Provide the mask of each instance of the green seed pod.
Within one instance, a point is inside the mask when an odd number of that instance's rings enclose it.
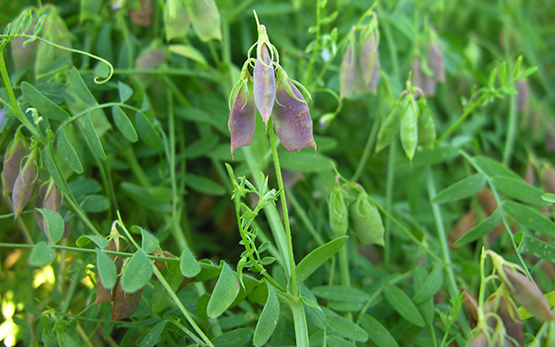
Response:
[[[555,320],[555,318],[545,298],[539,289],[527,277],[522,274],[512,270],[504,265],[503,272],[510,283],[505,283],[512,297],[521,305],[538,319],[542,321],[550,321]],[[505,276],[500,276],[503,281]]]
[[[8,148],[6,152],[3,164],[2,175],[1,175],[3,191],[3,196],[7,196],[8,194],[12,193],[15,182],[18,176],[20,171],[20,167],[22,159],[27,155],[27,151],[25,147],[23,136],[19,130],[18,130],[13,141]]]
[[[362,243],[367,244],[377,244],[383,246],[384,244],[384,228],[380,214],[376,208],[369,199],[368,195],[362,191],[353,203],[349,206],[349,214],[352,221],[352,228]]]
[[[32,194],[37,177],[38,179],[36,161],[38,150],[36,147],[28,156],[23,159],[25,162],[15,181],[12,193],[12,200],[14,212],[14,219],[16,219],[26,206]]]
[[[404,111],[402,117],[400,127],[400,133],[402,146],[405,153],[411,163],[418,143],[417,121],[418,107],[412,96],[408,96],[411,98],[408,105]]]
[[[375,153],[377,153],[390,144],[394,140],[397,135],[399,131],[400,126],[399,117],[399,110],[404,108],[405,103],[401,104],[401,103],[397,101],[393,105],[386,116],[381,125],[378,134],[378,138],[376,146]]]
[[[425,147],[433,148],[433,144],[436,138],[436,133],[434,123],[429,111],[426,101],[424,97],[420,97],[417,103],[418,105],[418,109],[420,113],[418,119],[418,145]]]
[[[221,42],[222,38],[219,10],[214,0],[190,0],[185,2],[192,25],[197,35],[201,41],[206,42],[215,39]]]
[[[329,214],[329,223],[332,230],[334,234],[338,237],[345,235],[347,231],[348,227],[348,212],[346,204],[343,195],[343,190],[337,183],[330,193],[328,198]]]

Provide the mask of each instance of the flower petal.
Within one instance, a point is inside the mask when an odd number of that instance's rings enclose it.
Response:
[[[272,113],[275,97],[275,74],[271,59],[266,45],[263,45],[260,51],[261,53],[259,57],[257,57],[253,73],[254,91],[254,100],[267,129],[267,123]]]
[[[309,147],[316,149],[316,145],[313,136],[313,123],[310,114],[309,108],[298,88],[292,83],[288,81],[278,83],[276,94],[276,102],[273,108],[272,115],[272,120],[279,138],[282,144],[288,151],[292,152]],[[284,83],[288,83],[291,90],[299,101],[292,97],[289,93]]]
[[[239,87],[231,109],[228,125],[231,137],[231,152],[232,156],[235,149],[250,145],[252,141],[256,125],[256,109],[253,97],[252,88],[247,88],[246,84]]]

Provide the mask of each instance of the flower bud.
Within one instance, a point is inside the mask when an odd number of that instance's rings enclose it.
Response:
[[[8,194],[12,193],[15,182],[19,174],[20,170],[21,161],[27,154],[23,137],[20,131],[18,130],[15,137],[14,141],[10,144],[5,154],[5,155],[1,177],[2,181],[3,192],[3,196],[7,196]]]
[[[230,117],[228,121],[228,128],[230,132],[231,140],[231,152],[232,156],[235,149],[246,146],[251,144],[256,126],[256,109],[255,100],[253,96],[252,82],[243,81],[239,86],[231,108]]]
[[[130,18],[132,22],[136,25],[146,27],[150,27],[152,18],[153,8],[154,5],[152,0],[140,0],[140,9],[130,9]]]
[[[363,79],[366,86],[369,86],[371,81],[373,82],[373,78],[375,74],[374,69],[375,71],[376,63],[379,67],[377,45],[376,36],[374,30],[369,37],[365,41],[361,46],[360,59],[359,61]]]
[[[542,321],[549,321],[555,319],[550,307],[540,290],[524,275],[511,269],[504,265],[503,270],[505,276],[500,276],[503,281],[508,280],[505,284],[509,290],[512,297],[522,306],[537,318]]]
[[[489,345],[486,337],[483,331],[481,331],[476,335],[467,343],[466,347],[488,347]]]
[[[380,214],[376,208],[369,199],[368,195],[363,191],[349,207],[349,215],[353,223],[353,230],[363,244],[377,244],[383,246],[384,244],[384,228]]]
[[[26,206],[32,194],[35,183],[38,177],[37,172],[36,158],[38,149],[36,147],[27,157],[23,158],[24,164],[15,181],[12,193],[12,200],[14,212],[14,219],[16,219]]]
[[[356,61],[355,56],[353,52],[353,44],[348,44],[340,66],[340,99],[351,97],[355,81],[356,73]]]
[[[511,300],[507,300],[504,294],[498,298],[498,294],[494,293],[488,299],[485,303],[484,307],[484,311],[494,313],[500,318],[506,333],[507,334],[500,338],[503,339],[506,346],[513,346],[512,341],[506,337],[509,336],[513,339],[518,342],[518,346],[523,346],[524,336],[523,327],[516,308]],[[490,317],[487,321],[488,325],[495,331],[499,320]]]
[[[437,41],[433,41],[428,46],[428,61],[430,66],[433,71],[434,75],[434,80],[441,83],[445,83],[445,66],[443,54],[439,45]]]
[[[516,88],[518,92],[517,105],[518,103],[518,109],[521,114],[525,115],[528,113],[529,105],[529,89],[528,80],[525,78],[516,81]]]
[[[348,212],[343,195],[343,189],[337,183],[330,193],[328,198],[329,216],[329,223],[332,230],[336,237],[340,237],[346,234],[348,227]]]
[[[286,72],[280,67],[278,67],[278,81],[276,91],[275,103],[272,113],[272,121],[275,127],[276,132],[282,144],[288,151],[293,152],[309,147],[316,149],[316,144],[313,137],[313,123],[310,114],[309,108],[301,93],[293,83],[289,81]]]
[[[420,65],[420,61],[418,58],[414,58],[411,68],[411,84],[416,87],[423,89],[424,84],[423,79],[422,73]]]
[[[40,203],[40,208],[42,208],[54,211],[59,214],[61,209],[62,199],[62,195],[57,189],[52,179],[51,178],[47,186],[46,183],[41,189],[40,199],[42,199]],[[40,213],[36,213],[39,225],[41,229],[43,228],[50,241],[50,236],[48,226],[45,222],[44,216]]]
[[[184,38],[189,30],[191,22],[184,3],[180,1],[175,1],[172,6],[168,3],[164,8],[164,13],[163,17],[166,36],[166,41],[169,42],[175,38]]]
[[[400,134],[402,146],[405,153],[411,163],[418,143],[417,120],[418,108],[416,103],[414,99],[410,99],[402,115],[400,127]]]
[[[222,37],[220,21],[220,15],[216,4],[214,0],[190,0],[185,2],[190,19],[194,29],[200,40],[204,42],[210,41],[211,39],[215,39],[221,41]]]
[[[274,105],[276,89],[275,80],[275,75],[273,66],[268,49],[264,43],[260,50],[260,56],[257,57],[253,73],[253,91],[255,104],[267,128],[267,124],[272,112],[272,109]],[[262,24],[261,27],[265,27]]]
[[[72,35],[68,29],[63,19],[55,6],[48,4],[43,7],[44,13],[47,13],[47,17],[44,21],[41,33],[40,33],[43,38],[60,46],[71,48],[71,42]],[[66,58],[70,61],[66,64],[71,64],[71,52],[57,48],[50,43],[40,41],[38,45],[37,52],[37,57],[35,65],[35,72],[37,76],[45,72],[50,68],[52,63],[57,60],[62,58]]]
[[[334,119],[335,119],[336,115],[335,113],[327,113],[323,115],[322,115],[319,120],[319,125],[322,129],[326,129]]]

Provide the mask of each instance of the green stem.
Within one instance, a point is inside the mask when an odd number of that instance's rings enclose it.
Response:
[[[280,255],[276,260],[283,266],[288,277],[291,276],[290,271],[290,260],[287,256],[287,244],[285,232],[279,216],[279,212],[274,204],[271,204],[264,208],[275,242],[276,242]],[[252,177],[256,186],[260,189],[262,185],[262,179],[260,175],[260,169],[255,159],[249,146],[242,148]]]
[[[167,95],[168,107],[169,138],[169,160],[172,196],[172,202],[171,228],[172,234],[179,246],[181,251],[187,248],[188,250],[188,245],[181,227],[180,213],[178,213],[178,206],[180,199],[177,188],[176,169],[176,139],[175,118],[173,98],[171,91],[168,91]]]
[[[351,179],[352,182],[357,182],[364,170],[366,163],[367,162],[371,152],[372,146],[374,143],[378,132],[379,126],[378,128],[379,122],[379,117],[376,117],[373,123],[369,136],[362,155],[356,170],[354,174]]]
[[[482,94],[482,96],[469,106],[468,106],[463,114],[442,134],[436,142],[436,144],[438,144],[442,142],[455,130],[466,120],[466,118],[487,99],[487,95],[486,94]]]
[[[318,232],[306,214],[304,210],[294,195],[289,189],[285,189],[289,194],[289,200],[292,204],[293,207],[299,216],[306,228],[314,239],[319,247],[325,243],[321,236]]]
[[[397,141],[393,141],[389,147],[389,151],[387,171],[386,185],[385,204],[385,208],[388,212],[392,210],[393,191],[395,176],[395,165]],[[384,264],[386,269],[388,269],[390,265],[391,259],[391,223],[389,219],[385,221],[384,242],[385,247],[384,254]]]
[[[351,285],[350,280],[350,276],[348,258],[348,252],[345,244],[339,251],[339,264],[340,272],[341,284],[344,286],[350,287]]]
[[[287,248],[290,270],[290,281],[289,286],[294,297],[298,297],[298,288],[296,282],[296,268],[293,250],[291,228],[290,229],[289,217],[287,207],[286,194],[283,182],[282,174],[275,141],[275,135],[271,118],[269,124],[269,129],[268,129],[273,158],[278,186],[279,188],[282,207],[283,219],[286,234]]]
[[[320,30],[321,32],[320,24],[321,10],[320,1],[315,1],[316,5],[316,27],[315,40],[316,44],[313,50],[312,56],[307,69],[305,76],[305,84],[310,85],[310,80],[315,63],[318,56],[320,52]]]
[[[450,296],[454,299],[458,297],[458,289],[450,257],[450,252],[448,246],[446,234],[439,205],[431,202],[431,200],[437,193],[431,168],[428,166],[426,169],[426,182],[432,211],[436,225],[439,245],[441,250],[444,270],[447,275],[448,281],[448,289]],[[466,317],[462,316],[460,320],[465,335],[469,336],[470,332],[470,328]]]
[[[503,165],[508,166],[512,157],[516,140],[517,131],[518,125],[517,98],[515,95],[511,95],[509,103],[509,121],[507,135],[503,155]]]
[[[309,338],[306,317],[303,304],[301,298],[290,298],[287,303],[288,303],[290,307],[293,315],[294,324],[295,328],[296,346],[301,347],[306,347],[310,346],[309,342]]]

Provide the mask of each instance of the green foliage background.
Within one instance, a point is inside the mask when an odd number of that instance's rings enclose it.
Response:
[[[60,214],[71,227],[71,236],[52,242],[41,229],[32,211],[41,194],[38,184],[26,209],[15,221],[9,195],[0,207],[0,294],[2,310],[0,337],[6,345],[155,345],[181,346],[196,343],[226,346],[250,345],[269,336],[267,346],[302,345],[299,335],[305,328],[311,345],[444,346],[448,344],[463,346],[472,338],[473,320],[462,306],[462,289],[478,297],[480,287],[490,293],[501,287],[499,279],[484,283],[492,266],[480,267],[481,248],[490,249],[523,267],[554,306],[553,243],[555,231],[551,206],[555,192],[555,148],[553,31],[554,1],[288,1],[216,0],[220,21],[207,24],[221,30],[221,40],[201,40],[194,28],[168,42],[164,9],[181,1],[142,1],[153,9],[148,26],[138,25],[139,0],[122,1],[119,11],[108,0],[43,2],[27,1],[0,1],[0,28],[15,22],[21,12],[33,7],[32,29],[43,12],[49,16],[38,37],[78,51],[63,51],[36,40],[19,57],[16,53],[24,39],[5,32],[0,45],[3,55],[1,101],[5,118],[0,135],[0,148],[3,155],[23,121],[25,138],[37,138],[39,180],[46,183],[54,174],[47,158],[49,152],[61,176],[53,181],[64,196]],[[270,146],[259,117],[252,145],[229,154],[228,98],[257,33],[253,9],[280,53],[280,64],[313,95],[310,107],[318,153],[309,148],[293,154],[278,146],[286,190],[279,192]],[[447,79],[426,99],[438,138],[433,149],[418,147],[412,163],[405,157],[397,136],[386,149],[374,154],[379,128],[405,86],[415,57],[425,61],[432,31],[443,53]],[[119,232],[138,243],[126,242],[126,252],[165,261],[163,273],[171,290],[147,276],[133,286],[144,287],[137,311],[128,320],[112,322],[109,302],[95,306],[98,250],[108,245],[103,240],[119,218]],[[339,101],[340,67],[349,31],[370,8],[378,18],[380,73],[377,94],[357,94]],[[341,174],[346,203],[353,203],[361,188],[378,208],[385,227],[385,246],[361,244],[350,223],[347,240],[335,236],[329,224],[327,196],[336,184],[336,175]],[[269,192],[269,204],[248,223],[266,274],[244,270],[245,275],[237,277],[237,268],[246,265],[245,242],[237,226],[237,215],[246,220],[244,206],[235,214],[243,176],[255,185],[260,197]],[[307,272],[298,294],[290,286],[285,254],[274,237],[283,227],[273,200],[287,193],[295,263]],[[533,318],[522,320],[527,344],[539,346],[546,339],[553,339],[553,325]],[[490,216],[482,195],[474,195],[487,184],[499,211]],[[468,212],[479,225],[453,246],[462,235],[450,234],[460,220],[470,230]],[[33,131],[32,105],[53,131]],[[151,254],[155,244],[178,257],[172,260]],[[180,289],[179,282],[193,266],[196,281]],[[108,66],[96,57],[104,59],[114,67],[112,79],[103,84],[94,81],[108,76]],[[257,198],[252,192],[240,200],[254,211]],[[155,271],[146,257],[136,271]],[[334,118],[327,127],[320,127],[318,120],[332,113]],[[325,243],[330,247],[310,258],[306,255]],[[16,100],[11,100],[6,83],[9,76]],[[225,163],[231,164],[237,181],[231,181]],[[268,177],[268,188],[259,183],[261,172]],[[247,290],[234,291],[241,278]],[[169,305],[157,311],[161,296]],[[300,311],[308,323],[298,327]],[[76,154],[77,162],[66,158]]]

